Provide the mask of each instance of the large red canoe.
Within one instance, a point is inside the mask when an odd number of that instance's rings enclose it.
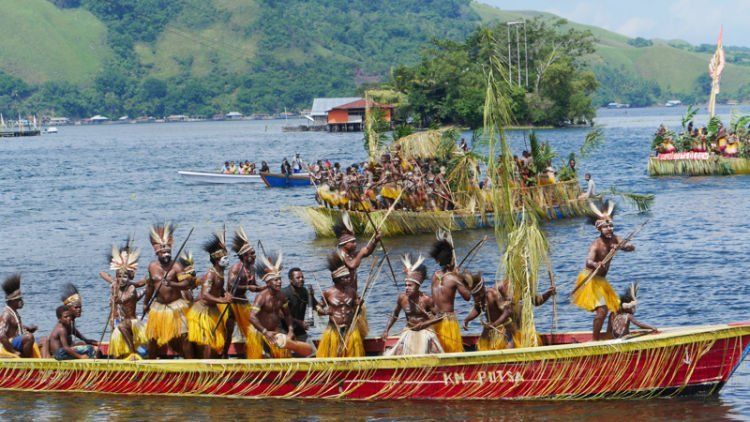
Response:
[[[373,400],[408,399],[570,399],[616,397],[627,398],[695,394],[716,394],[750,351],[750,322],[733,324],[665,329],[662,333],[637,336],[630,339],[589,342],[589,335],[582,333],[556,334],[554,345],[489,352],[474,352],[434,355],[387,357],[257,360],[147,360],[134,362],[102,359],[57,362],[49,359],[0,359],[0,389],[31,391],[68,391],[139,395],[219,396],[245,398],[311,398]],[[368,349],[383,349],[382,341],[368,340]],[[466,343],[470,344],[476,339],[466,337]],[[545,336],[544,343],[550,343],[551,337]]]

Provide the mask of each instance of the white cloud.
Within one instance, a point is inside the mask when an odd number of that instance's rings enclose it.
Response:
[[[615,32],[634,38],[640,36],[645,36],[643,35],[653,33],[656,23],[653,19],[649,18],[633,17],[628,19],[622,24],[615,29]]]

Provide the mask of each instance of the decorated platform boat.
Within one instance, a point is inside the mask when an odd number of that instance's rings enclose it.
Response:
[[[561,333],[543,336],[544,346],[496,351],[407,356],[378,356],[386,345],[395,343],[396,339],[367,339],[368,357],[356,358],[238,360],[174,360],[170,359],[131,361],[107,359],[64,361],[45,359],[0,359],[0,390],[47,392],[83,392],[117,394],[252,398],[367,400],[431,399],[444,400],[643,398],[680,395],[710,395],[718,393],[750,351],[750,322],[742,323],[665,329],[657,334],[635,333],[627,339],[590,342],[590,333]],[[476,341],[476,337],[464,337],[464,343],[469,350]]]
[[[730,175],[745,175],[750,174],[750,159],[742,157],[727,157],[706,152],[678,152],[670,153],[658,154],[649,158],[648,169],[649,175],[654,176],[707,176]]]
[[[388,214],[388,210],[375,210],[369,212],[369,217],[380,229],[382,235],[386,237],[424,233],[434,233],[436,229],[449,226],[453,230],[462,230],[488,228],[494,227],[494,213],[490,210],[482,212],[478,206],[470,209],[419,211],[395,210]],[[524,192],[517,191],[517,195],[528,195],[531,203],[535,206],[534,213],[543,220],[554,220],[584,216],[588,213],[587,199],[580,199],[581,190],[576,179],[549,185],[524,188]],[[321,206],[315,207],[290,207],[291,211],[313,228],[317,237],[333,237],[333,225],[341,219],[343,213],[347,211],[357,234],[372,234],[373,230],[366,212]]]

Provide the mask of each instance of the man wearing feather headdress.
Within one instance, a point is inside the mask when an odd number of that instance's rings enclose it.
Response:
[[[100,276],[111,286],[112,323],[113,327],[108,350],[109,355],[116,357],[125,357],[129,359],[141,359],[137,353],[138,347],[148,344],[146,333],[145,324],[138,319],[136,313],[137,302],[142,298],[143,294],[138,292],[133,281],[137,270],[140,251],[132,248],[130,238],[123,247],[112,246],[110,257],[110,269],[116,272],[114,278],[105,272],[100,272]]]
[[[99,346],[99,342],[95,340],[89,339],[82,334],[76,327],[76,320],[82,316],[82,299],[76,286],[71,283],[66,283],[63,287],[61,297],[62,304],[66,306],[70,309],[71,325],[71,334],[78,338],[87,345],[95,346]]]
[[[321,337],[318,348],[317,357],[360,357],[365,355],[363,337],[360,326],[354,319],[361,300],[351,280],[353,274],[337,252],[328,256],[328,265],[334,285],[322,292],[322,299],[318,305],[317,310],[320,315],[329,315],[329,322]]]
[[[621,238],[614,234],[614,226],[612,220],[612,214],[614,210],[614,203],[610,201],[605,211],[601,211],[594,203],[589,204],[596,217],[595,226],[601,235],[590,245],[585,265],[585,269],[579,273],[576,283],[576,287],[571,297],[572,303],[589,312],[595,312],[593,327],[593,340],[600,340],[600,332],[608,312],[616,312],[620,307],[620,300],[610,284],[606,278],[611,262],[607,258],[611,251],[618,249],[628,252],[635,251],[635,246],[627,242],[622,242]]]
[[[352,285],[356,293],[358,290],[358,282],[357,271],[363,259],[372,255],[378,242],[381,237],[380,233],[376,231],[375,235],[364,248],[357,249],[357,240],[354,234],[354,229],[349,214],[344,211],[341,221],[334,225],[333,229],[338,241],[337,245],[336,252],[343,264],[349,271],[349,277],[346,278]],[[363,337],[367,336],[369,329],[367,322],[367,317],[366,308],[363,307],[359,314],[357,322],[360,332]]]
[[[312,352],[312,348],[304,343],[294,340],[293,324],[288,305],[288,300],[281,290],[282,253],[280,251],[277,256],[262,256],[256,264],[256,274],[267,284],[267,288],[255,297],[249,317],[252,328],[248,334],[246,345],[247,357],[251,359],[270,358],[287,358],[292,357],[292,350],[308,357]],[[288,329],[286,334],[279,332],[282,327],[282,320]],[[304,350],[298,349],[300,345]]]
[[[397,320],[402,309],[406,316],[406,326],[395,345],[383,355],[407,355],[441,353],[443,349],[432,327],[439,319],[434,316],[434,303],[429,296],[420,291],[420,287],[427,275],[422,255],[413,263],[411,257],[407,255],[402,258],[405,274],[405,291],[399,294],[396,306],[382,336],[384,341],[388,338],[389,332]]]
[[[512,304],[501,292],[499,284],[493,287],[486,286],[481,273],[464,273],[464,280],[470,288],[474,303],[471,311],[464,321],[463,327],[466,331],[470,322],[480,316],[483,329],[477,343],[477,351],[500,350],[513,346],[510,341],[514,332],[513,318],[511,318]]]
[[[203,358],[217,357],[224,349],[226,338],[226,331],[224,323],[219,323],[221,312],[218,305],[228,305],[232,300],[231,293],[225,291],[225,271],[229,263],[229,258],[223,233],[215,233],[208,242],[204,244],[203,248],[209,255],[211,266],[202,279],[199,297],[188,312],[188,340],[202,348],[202,354]]]
[[[191,358],[193,354],[191,345],[187,338],[187,312],[191,305],[183,296],[183,291],[190,289],[194,286],[194,273],[188,273],[179,261],[172,265],[173,225],[168,222],[163,224],[158,224],[151,227],[149,238],[156,255],[157,259],[149,264],[146,280],[146,288],[143,314],[148,314],[147,333],[149,340],[149,359],[156,359],[160,348],[167,345],[174,351],[186,358]],[[149,309],[149,303],[155,294],[155,298]]]
[[[471,293],[464,283],[456,268],[456,260],[452,237],[449,232],[438,230],[437,239],[433,244],[430,251],[430,256],[440,265],[441,269],[435,272],[432,278],[432,296],[438,316],[444,317],[435,326],[435,330],[443,348],[447,353],[464,352],[460,327],[455,312],[455,303],[456,293],[460,294],[463,299],[467,301],[471,298]]]
[[[0,315],[0,357],[5,358],[11,357],[30,358],[37,358],[41,357],[37,346],[33,334],[37,329],[36,325],[28,326],[23,325],[20,315],[18,312],[24,305],[23,298],[21,292],[21,279],[20,275],[16,274],[8,277],[3,281],[2,286],[5,294],[6,302],[6,307]]]
[[[226,323],[227,338],[232,340],[225,343],[223,355],[227,357],[229,345],[234,342],[238,355],[245,356],[245,343],[251,326],[249,318],[250,312],[250,304],[247,297],[248,291],[257,293],[263,291],[268,286],[259,286],[256,280],[254,267],[256,259],[256,251],[252,246],[244,229],[240,226],[235,233],[232,244],[232,250],[237,254],[239,261],[230,268],[225,289],[232,294],[233,298],[227,318]]]

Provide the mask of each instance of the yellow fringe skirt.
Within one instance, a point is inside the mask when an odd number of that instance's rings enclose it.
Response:
[[[443,348],[446,353],[464,352],[462,340],[461,332],[458,320],[455,314],[450,313],[434,325],[434,329],[437,336],[440,341]]]
[[[290,350],[280,348],[275,344],[270,343],[261,332],[259,332],[252,324],[249,328],[246,338],[246,354],[248,359],[261,359],[265,357],[274,359],[279,358],[289,358],[293,356]]]
[[[506,332],[505,327],[501,326],[502,327],[496,327],[496,329],[485,327],[477,342],[477,350],[480,351],[502,350],[508,348],[509,345]]]
[[[131,350],[117,324],[114,328],[110,338],[108,351],[109,355],[116,357],[126,356],[136,352]],[[133,344],[136,349],[140,346],[148,343],[148,338],[146,334],[146,328],[144,323],[137,318],[135,318],[130,320],[133,338]]]
[[[318,347],[316,356],[320,358],[331,357],[361,357],[365,356],[365,352],[363,338],[358,327],[355,327],[347,336],[344,342],[345,346],[342,346],[342,337],[346,334],[346,330],[343,326],[340,333],[333,324],[329,324],[323,333]]]
[[[356,323],[361,337],[366,338],[369,333],[369,325],[367,319],[367,312],[366,305],[363,303],[360,308]]]
[[[157,302],[154,302],[150,309],[146,328],[146,332],[149,339],[155,340],[159,346],[163,346],[173,339],[177,338],[188,332],[187,320],[186,315],[190,308],[189,304],[186,300],[181,298],[165,305]]]
[[[522,339],[523,341],[522,333],[520,328],[516,328],[515,332],[514,332],[512,337],[513,341],[513,347],[517,348],[526,347],[533,347],[540,346],[544,345],[541,335],[539,335],[535,330],[533,335],[536,339],[536,345],[524,345]]]
[[[381,190],[381,196],[394,200],[399,196],[401,192],[401,188],[392,183],[384,184]]]
[[[218,307],[214,306],[206,306],[199,302],[195,302],[188,313],[188,340],[197,344],[205,346],[209,346],[212,350],[219,352],[223,349],[225,342],[225,334],[226,330],[224,322],[219,323],[220,311]]]
[[[235,322],[235,328],[231,340],[234,343],[245,343],[249,333],[251,326],[249,318],[251,305],[248,303],[230,303],[230,312],[231,312]],[[225,304],[219,304],[218,306],[220,314],[224,314],[223,320],[225,325],[229,317],[229,312],[223,313],[226,306]]]
[[[4,359],[11,358],[20,358],[19,356],[13,353],[6,351],[4,347],[0,343],[0,358]],[[32,358],[38,359],[42,357],[38,344],[34,343],[32,347]]]
[[[594,276],[586,285],[578,289],[571,297],[571,302],[577,306],[587,311],[593,311],[600,306],[606,306],[610,312],[616,312],[620,306],[620,302],[619,297],[605,278],[600,276]],[[576,287],[583,283],[588,277],[591,272],[588,268],[579,273],[576,283]]]

